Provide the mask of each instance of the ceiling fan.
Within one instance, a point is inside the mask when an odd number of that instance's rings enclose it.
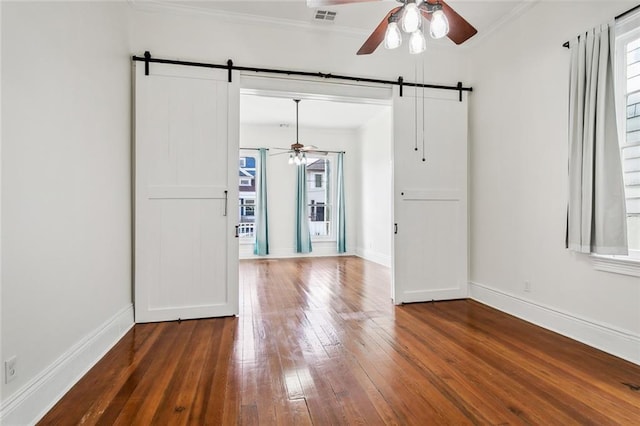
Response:
[[[316,146],[310,145],[304,145],[299,142],[299,104],[302,99],[293,99],[296,105],[296,139],[295,143],[291,144],[290,148],[272,148],[274,149],[285,151],[271,155],[277,155],[290,153],[288,163],[298,165],[303,164],[307,164],[307,160],[306,153],[316,153],[322,155],[326,155],[327,151],[318,151]]]
[[[421,28],[422,16],[430,21],[430,33],[433,38],[440,38],[446,36],[458,45],[463,43],[477,33],[477,30],[446,3],[442,0],[395,0],[403,5],[391,9],[358,51],[358,55],[372,54],[384,40],[385,47],[392,49],[400,46],[402,38],[398,25],[399,21],[404,32],[410,34],[409,45],[410,53],[420,53],[426,49],[426,43]],[[339,5],[343,4],[369,2],[382,0],[307,0],[308,7],[318,7]]]

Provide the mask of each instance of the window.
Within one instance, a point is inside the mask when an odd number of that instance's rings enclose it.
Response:
[[[306,182],[307,186],[308,210],[309,224],[310,232],[312,237],[330,237],[332,232],[331,223],[331,212],[330,173],[330,164],[329,159],[308,157]]]
[[[256,158],[241,151],[239,163],[239,191],[238,226],[238,235],[241,241],[253,242],[254,238],[255,214],[255,207],[256,197],[255,186],[256,164]]]
[[[640,28],[638,24],[640,20],[636,19],[635,27],[631,30],[618,28],[619,35],[616,41],[616,89],[617,93],[620,135],[620,146],[626,202],[629,258],[640,260]],[[630,20],[625,20],[627,27]]]

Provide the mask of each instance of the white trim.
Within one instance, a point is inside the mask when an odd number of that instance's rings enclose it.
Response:
[[[133,326],[133,305],[129,304],[70,348],[39,374],[3,402],[0,408],[0,424],[13,425],[20,425],[33,424],[40,420],[65,394],[74,385],[128,332]]]
[[[610,325],[579,317],[560,310],[531,301],[509,293],[477,283],[469,282],[469,297],[472,299],[532,323],[634,363],[640,365],[640,335]]]
[[[520,3],[514,7],[511,11],[499,19],[495,21],[489,26],[481,31],[463,44],[456,47],[462,50],[467,50],[472,49],[479,45],[487,39],[494,33],[522,16],[534,6],[542,0],[519,0]]]
[[[348,249],[346,253],[337,253],[336,245],[335,241],[328,242],[322,241],[313,242],[312,253],[295,253],[295,250],[293,246],[285,248],[270,250],[270,254],[265,256],[253,255],[253,245],[251,244],[240,245],[239,254],[239,259],[275,259],[280,258],[284,259],[289,258],[320,257],[353,256],[355,255],[352,250]]]
[[[637,260],[629,258],[624,258],[609,256],[595,255],[591,255],[591,259],[594,269],[601,271],[633,276],[640,277],[640,260]]]

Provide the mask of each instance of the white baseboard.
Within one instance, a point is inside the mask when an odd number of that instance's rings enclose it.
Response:
[[[339,254],[336,250],[336,243],[335,242],[313,242],[312,253],[296,253],[293,247],[282,248],[278,249],[272,249],[269,255],[263,256],[258,256],[253,254],[253,245],[249,244],[240,244],[239,257],[241,260],[248,259],[276,259],[287,258],[310,257],[322,257],[345,256],[353,256],[353,251],[348,248],[346,253]]]
[[[34,424],[44,416],[62,397],[73,386],[119,341],[134,324],[133,315],[133,305],[128,305],[73,346],[42,372],[3,402],[0,408],[0,425],[29,425]]]
[[[629,331],[618,329],[612,326],[585,319],[547,306],[523,299],[515,295],[480,284],[469,282],[469,294],[470,298],[509,314],[601,350],[636,364],[640,365],[640,336]]]
[[[382,254],[378,252],[372,250],[368,250],[363,248],[356,248],[356,256],[360,257],[364,259],[381,265],[387,267],[391,267],[391,256],[389,255]]]

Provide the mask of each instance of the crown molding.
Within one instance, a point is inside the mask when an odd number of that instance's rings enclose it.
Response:
[[[534,6],[542,0],[520,0],[520,3],[513,9],[511,11],[495,22],[489,27],[459,47],[464,50],[473,48],[481,44],[482,42],[504,26],[523,15]]]

